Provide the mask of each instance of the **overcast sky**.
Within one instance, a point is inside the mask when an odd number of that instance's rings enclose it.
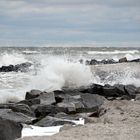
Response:
[[[46,46],[49,44],[71,44],[82,45],[105,46],[140,46],[140,0],[0,0],[0,44],[5,46],[9,45],[16,46]]]

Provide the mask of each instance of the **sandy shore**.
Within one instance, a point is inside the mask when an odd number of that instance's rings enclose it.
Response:
[[[81,126],[71,127],[70,129],[61,131],[61,132],[55,135],[48,137],[28,137],[20,139],[21,140],[140,140],[140,101],[122,101],[116,100],[108,102],[104,105],[107,111],[108,112],[101,117],[99,118],[90,118],[90,123],[86,124],[87,125]]]

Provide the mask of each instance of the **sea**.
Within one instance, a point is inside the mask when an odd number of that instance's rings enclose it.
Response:
[[[117,61],[121,58],[125,57],[129,60],[140,58],[140,48],[128,47],[130,48],[114,47],[97,47],[99,48],[93,47],[59,47],[0,47],[0,67],[4,66],[20,64],[25,62],[29,62],[33,64],[27,72],[0,72],[0,103],[3,103],[19,101],[24,99],[26,92],[32,89],[38,89],[43,91],[50,92],[56,90],[60,90],[64,87],[74,88],[72,87],[88,86],[93,83],[99,84],[103,85],[108,84],[112,85],[117,84],[132,84],[140,88],[140,63],[132,63],[110,64],[106,64],[90,66],[85,64],[86,60],[96,59],[97,60],[109,59],[113,59]],[[81,59],[84,63],[79,63]]]

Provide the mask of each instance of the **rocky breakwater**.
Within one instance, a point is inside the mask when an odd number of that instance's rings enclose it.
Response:
[[[0,67],[0,72],[18,72],[19,71],[24,72],[28,71],[29,67],[33,66],[32,65],[32,63],[26,62],[24,63],[23,63],[15,65],[4,66]]]
[[[111,64],[124,63],[129,63],[136,62],[140,62],[140,58],[131,60],[127,60],[127,59],[128,58],[125,57],[121,58],[117,61],[116,61],[113,59],[104,59],[100,61],[95,59],[87,60],[86,60],[85,64],[88,65],[93,65],[106,64]],[[83,63],[83,60],[80,60],[80,63]]]
[[[52,92],[46,92],[38,90],[32,90],[26,93],[25,100],[19,101],[21,102],[12,103],[0,104],[0,140],[13,140],[17,138],[21,137],[21,132],[23,124],[39,126],[43,127],[54,126],[67,125],[65,124],[71,125],[75,125],[76,120],[80,118],[85,118],[85,123],[90,122],[90,117],[99,118],[108,112],[108,110],[106,110],[105,103],[109,101],[120,100],[139,100],[140,94],[140,88],[136,88],[135,86],[131,85],[116,85],[112,86],[108,85],[103,86],[95,84],[92,84],[91,86],[72,89],[68,88],[64,88],[61,90],[56,90]]]

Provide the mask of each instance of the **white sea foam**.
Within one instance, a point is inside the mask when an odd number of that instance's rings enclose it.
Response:
[[[40,89],[44,89],[48,91],[57,90],[55,89],[60,89],[64,86],[69,86],[69,87],[73,86],[80,87],[78,86],[88,85],[92,83],[92,74],[90,70],[90,67],[83,64],[71,62],[67,61],[68,60],[61,59],[57,57],[51,57],[44,60],[43,59],[41,63],[42,65],[42,69],[38,72],[36,76],[33,77],[32,82],[32,86],[37,88]]]
[[[131,50],[123,51],[119,50],[116,50],[112,51],[89,51],[86,53],[91,54],[110,54],[108,55],[113,54],[132,54],[139,53],[139,51],[137,50]]]
[[[5,53],[1,55],[0,58],[0,66],[7,66],[11,64],[14,65],[22,63],[27,62],[27,58],[26,60],[22,54],[13,53],[11,54],[7,53]]]

